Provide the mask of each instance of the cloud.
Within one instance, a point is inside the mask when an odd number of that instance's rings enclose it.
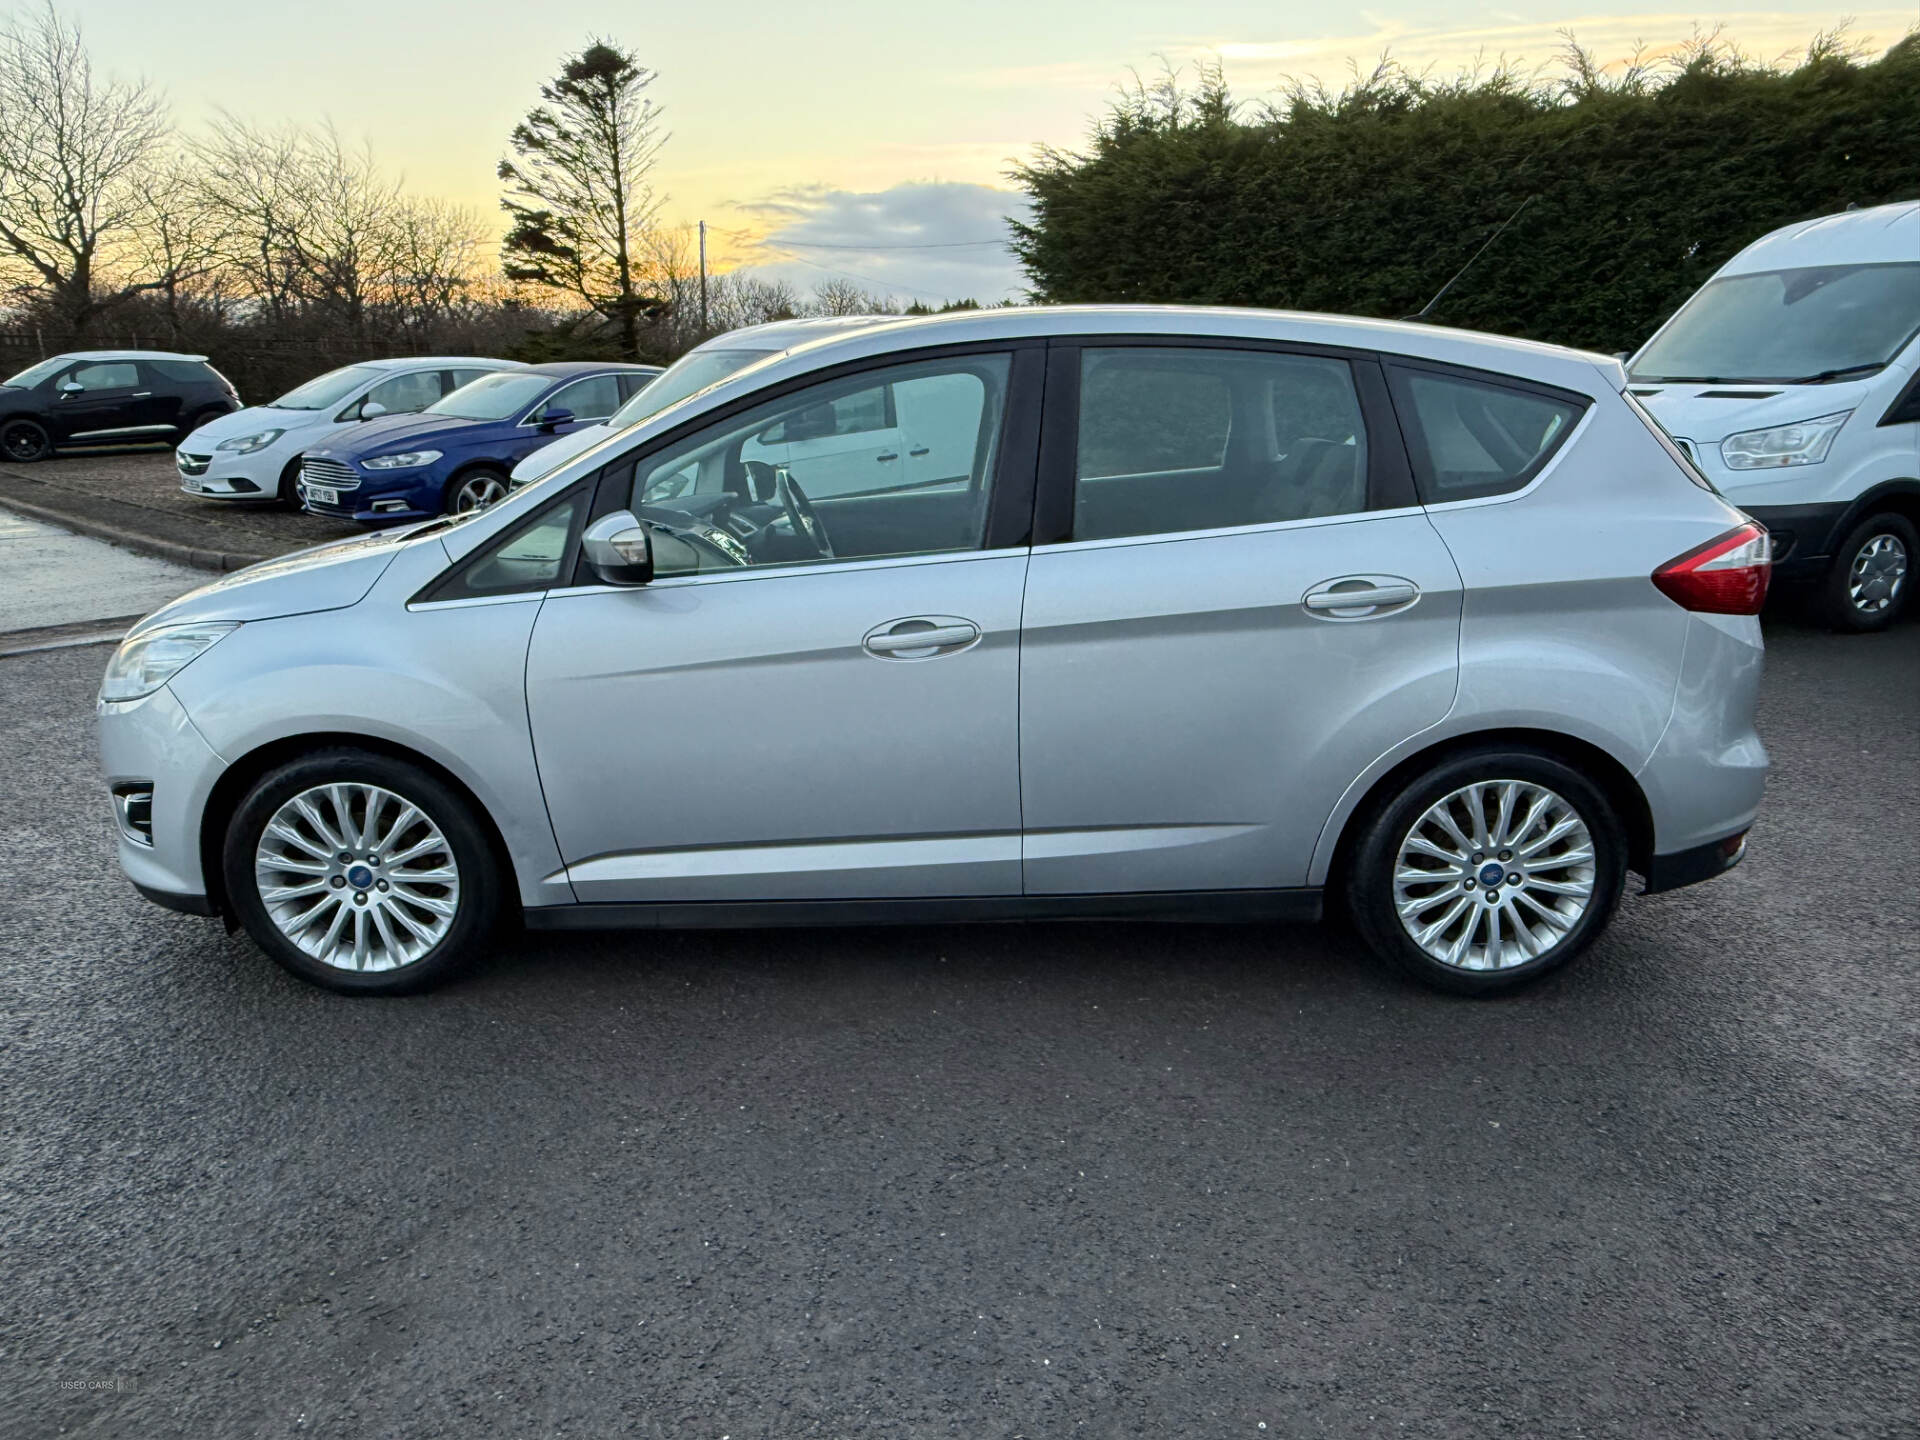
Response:
[[[783,280],[803,291],[830,277],[841,277],[905,302],[973,298],[986,303],[1016,297],[1024,288],[1023,276],[1008,249],[1008,217],[1025,218],[1026,199],[1016,192],[981,184],[915,181],[867,192],[808,185],[781,190],[734,207],[751,218],[752,229],[728,235],[743,271],[758,278]]]

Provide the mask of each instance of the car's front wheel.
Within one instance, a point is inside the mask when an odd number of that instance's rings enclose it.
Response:
[[[43,459],[50,455],[53,449],[50,437],[44,427],[31,420],[13,419],[0,426],[0,455],[16,463],[29,463]]]
[[[1457,755],[1409,782],[1372,813],[1354,850],[1346,889],[1356,927],[1376,952],[1426,984],[1458,993],[1489,994],[1525,984],[1571,961],[1593,941],[1609,920],[1625,882],[1626,842],[1621,821],[1603,792],[1571,766],[1545,754],[1525,750],[1489,749]]]
[[[460,514],[485,509],[507,496],[509,488],[508,476],[504,473],[491,467],[477,467],[464,472],[448,483],[444,499],[444,511],[448,514]]]
[[[1903,516],[1891,511],[1870,516],[1854,527],[1836,549],[1826,582],[1826,612],[1833,627],[1842,631],[1861,632],[1884,629],[1898,619],[1907,604],[1911,588],[1911,570],[1920,548],[1914,525]]]
[[[388,994],[419,990],[445,981],[474,958],[492,929],[499,905],[500,866],[466,799],[425,769],[395,758],[350,748],[320,750],[274,769],[253,785],[229,823],[222,857],[228,899],[250,935],[269,955],[303,980],[348,994]]]

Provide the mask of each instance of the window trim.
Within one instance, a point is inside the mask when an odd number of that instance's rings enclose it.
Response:
[[[1544,473],[1584,423],[1595,404],[1594,396],[1545,383],[1465,366],[1401,356],[1385,356],[1389,389],[1413,465],[1414,481],[1419,503],[1428,507],[1507,498],[1529,488]],[[1471,493],[1441,496],[1431,468],[1431,452],[1405,377],[1415,373],[1431,374],[1571,405],[1574,412],[1571,423],[1518,474],[1494,486],[1474,488]]]
[[[906,365],[1002,354],[1009,356],[1006,406],[990,489],[984,539],[976,549],[865,557],[796,566],[769,566],[664,577],[647,585],[739,578],[770,578],[801,574],[834,573],[853,567],[928,561],[960,561],[1029,547],[1031,540],[1047,353],[1046,337],[1019,337],[920,347],[885,352],[810,371],[752,391],[692,417],[610,459],[580,482],[597,487],[586,513],[588,523],[626,507],[633,470],[709,427],[723,425],[752,409],[821,384]],[[571,578],[553,590],[605,589],[587,567],[576,538]]]
[[[1378,352],[1270,337],[1163,334],[1082,334],[1050,338],[1038,488],[1032,538],[1033,545],[1114,544],[1244,533],[1255,530],[1344,521],[1418,506],[1407,448],[1391,403]],[[1333,359],[1348,362],[1368,442],[1367,500],[1364,509],[1297,521],[1259,521],[1233,527],[1202,527],[1078,541],[1073,535],[1083,351],[1126,348],[1221,350]]]

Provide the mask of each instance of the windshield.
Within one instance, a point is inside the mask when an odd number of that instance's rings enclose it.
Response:
[[[613,428],[621,428],[635,423],[715,383],[749,364],[778,351],[766,349],[702,351],[685,356],[648,384],[610,416],[606,423]]]
[[[329,408],[345,399],[362,386],[371,383],[387,372],[377,367],[362,365],[351,365],[326,373],[306,382],[270,403],[269,408],[312,411]]]
[[[499,420],[513,417],[529,406],[554,384],[554,376],[523,373],[497,373],[486,376],[456,390],[426,408],[423,413],[477,420]]]
[[[1632,378],[1637,381],[1815,382],[1871,373],[1887,365],[1920,330],[1920,262],[1802,268],[1746,274],[1715,279],[1700,289],[1633,363]]]
[[[27,388],[31,388],[72,362],[65,356],[42,361],[14,375],[5,382],[8,386]]]

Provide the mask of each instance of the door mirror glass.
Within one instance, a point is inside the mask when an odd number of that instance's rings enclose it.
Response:
[[[649,532],[631,511],[622,510],[605,515],[588,526],[581,539],[589,567],[603,583],[621,586],[643,586],[653,579],[654,564]]]
[[[362,420],[372,420],[388,413],[387,407],[377,401],[367,400],[360,408],[358,417]]]

